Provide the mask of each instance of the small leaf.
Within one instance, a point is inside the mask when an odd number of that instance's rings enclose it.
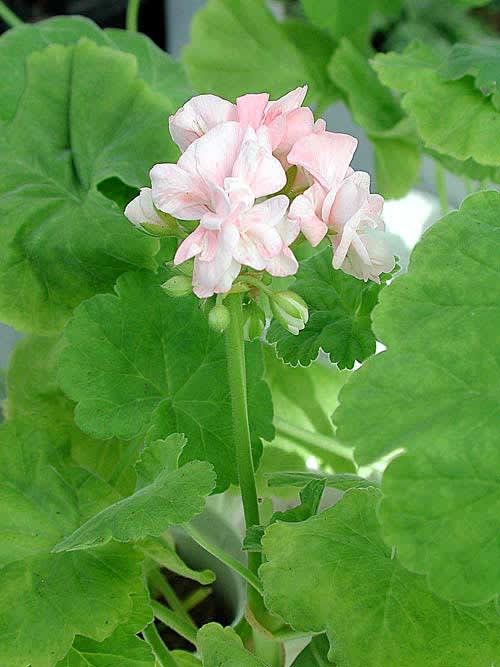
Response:
[[[403,568],[392,550],[383,543],[376,515],[376,507],[382,494],[375,489],[349,490],[337,504],[320,514],[302,523],[276,523],[268,528],[263,539],[263,551],[267,561],[260,568],[266,605],[298,631],[311,632],[327,632],[331,645],[331,659],[340,667],[366,667],[368,655],[371,667],[387,667],[391,665],[441,667],[446,664],[455,667],[484,667],[495,662],[500,650],[499,618],[493,604],[486,607],[466,607],[447,602],[428,591],[424,577],[409,572]]]
[[[232,437],[231,418],[224,337],[209,330],[207,319],[195,297],[170,298],[159,288],[166,276],[143,272],[123,276],[117,283],[115,295],[99,295],[81,305],[65,330],[67,346],[60,358],[60,382],[67,394],[78,403],[75,414],[76,423],[84,430],[97,438],[121,437],[125,439],[143,435],[153,421],[148,437],[150,443],[176,431],[185,433],[188,441],[181,455],[181,464],[194,460],[206,460],[213,464],[217,474],[217,490],[223,490],[232,482],[237,482],[236,462]],[[263,371],[260,342],[246,345],[250,420],[255,460],[259,460],[261,448],[260,437],[273,440],[272,405],[267,387],[262,379]]]
[[[266,475],[268,485],[273,488],[285,486],[302,487],[309,482],[316,480],[324,482],[327,487],[334,488],[340,490],[347,490],[351,488],[361,488],[374,486],[372,482],[356,475],[347,473],[329,474],[322,472],[305,471],[303,472],[299,471],[295,472],[291,471],[280,471]]]
[[[176,463],[185,440],[183,436],[176,434],[163,441],[158,441],[147,446],[137,466],[138,474],[138,485],[135,493],[107,507],[94,516],[54,547],[54,552],[72,551],[91,548],[96,545],[105,544],[112,539],[121,542],[138,541],[150,535],[158,537],[168,526],[188,522],[203,510],[206,498],[215,487],[215,476],[211,465],[205,462],[192,461],[181,467],[172,469],[169,465],[174,450]]]
[[[308,645],[299,655],[292,664],[292,667],[334,667],[333,663],[328,659],[328,655],[330,647],[329,641],[325,635],[319,635],[321,636],[314,637]]]
[[[41,434],[10,424],[0,429],[0,495],[1,499],[0,532],[9,539],[0,542],[0,616],[2,620],[2,632],[0,636],[0,654],[5,665],[12,667],[52,667],[68,653],[77,634],[101,642],[130,617],[132,612],[132,594],[136,596],[143,586],[139,555],[129,546],[117,544],[83,552],[55,554],[51,551],[61,537],[74,529],[92,512],[99,511],[109,499],[109,493],[103,483],[75,467],[64,478],[52,457],[56,456],[48,439]]]
[[[119,627],[111,636],[102,642],[98,642],[82,637],[77,637],[66,657],[58,663],[56,667],[117,667],[117,663],[129,667],[155,667],[155,660],[150,648],[146,642],[133,635],[128,634]]]
[[[145,555],[161,567],[169,570],[177,574],[182,577],[190,579],[204,585],[206,585],[214,582],[215,576],[213,572],[207,569],[199,571],[191,568],[186,564],[176,552],[174,544],[168,540],[164,535],[160,538],[149,537],[137,544],[137,548]]]
[[[451,213],[425,234],[413,252],[408,273],[390,285],[374,315],[377,334],[388,350],[354,374],[341,392],[341,404],[335,415],[340,440],[354,447],[356,459],[362,466],[404,446],[405,453],[390,464],[381,482],[384,495],[380,511],[386,542],[396,545],[403,564],[414,571],[428,574],[430,586],[440,596],[470,604],[482,603],[499,595],[500,536],[498,526],[500,495],[498,431],[500,391],[498,331],[500,327],[500,290],[498,252],[500,229],[500,192],[480,192],[466,199],[458,212]]]
[[[248,2],[241,0],[209,0],[195,16],[191,26],[191,43],[183,50],[183,59],[189,76],[195,88],[201,92],[214,93],[230,99],[251,92],[268,91],[274,99],[309,81],[309,72],[305,57],[288,38],[284,29],[277,22],[263,0]]]
[[[216,623],[209,623],[201,628],[198,632],[197,638],[197,642],[202,658],[203,667],[247,667],[267,667],[266,663],[263,662],[245,649],[240,638],[232,628],[224,628],[220,625]]]
[[[291,288],[306,301],[309,309],[309,321],[299,335],[295,336],[287,332],[277,323],[273,322],[268,333],[268,342],[276,344],[276,350],[279,357],[289,364],[306,366],[319,356],[320,349],[329,354],[331,361],[337,364],[339,368],[352,368],[355,361],[363,361],[375,352],[376,340],[371,328],[371,311],[377,301],[382,285],[364,282],[333,268],[331,264],[331,248],[325,248],[302,263]]]

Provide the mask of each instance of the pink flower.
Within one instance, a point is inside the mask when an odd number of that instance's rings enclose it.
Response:
[[[315,247],[329,231],[333,233],[333,266],[363,280],[380,281],[379,274],[391,271],[394,266],[394,259],[384,233],[386,228],[380,216],[383,208],[383,199],[380,195],[370,194],[370,177],[364,172],[353,172],[349,165],[356,147],[356,140],[346,135],[325,132],[307,137],[296,143],[288,157],[289,161],[306,169],[315,180],[314,184],[294,200],[291,206],[289,217],[298,223],[304,235]]]
[[[193,289],[201,297],[227,292],[243,265],[259,270],[267,270],[278,275],[289,275],[297,270],[298,264],[287,246],[299,233],[298,224],[287,224],[286,213],[289,201],[283,194],[256,203],[256,199],[268,196],[281,189],[286,183],[285,172],[277,159],[273,157],[267,135],[258,136],[252,127],[245,127],[234,121],[218,125],[189,146],[176,165],[170,164],[156,165],[151,171],[154,201],[157,208],[180,219],[200,219],[200,225],[180,244],[174,260],[177,265],[194,256]]]
[[[138,226],[145,223],[153,225],[158,225],[163,226],[163,221],[156,210],[153,203],[152,196],[152,192],[151,188],[140,188],[140,194],[131,201],[126,207],[124,213],[127,218],[135,225]]]
[[[229,121],[237,121],[244,127],[251,127],[259,134],[266,134],[273,153],[278,158],[285,168],[289,167],[286,157],[297,140],[314,132],[324,128],[324,122],[320,121],[315,125],[313,114],[310,108],[301,106],[307,92],[307,85],[291,91],[276,101],[269,101],[268,93],[248,94],[238,98],[236,105],[213,95],[202,95],[192,98],[169,119],[169,128],[173,139],[183,152],[193,142],[221,123]]]

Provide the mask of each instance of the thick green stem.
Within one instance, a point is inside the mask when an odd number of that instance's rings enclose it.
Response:
[[[171,610],[155,601],[151,601],[151,605],[155,616],[157,618],[168,627],[191,643],[196,647],[196,633],[192,626],[185,621]]]
[[[440,163],[436,161],[435,164],[435,179],[436,189],[440,203],[441,213],[443,215],[447,214],[449,209],[448,196],[447,198],[446,178],[445,171],[443,167]]]
[[[277,432],[282,435],[302,445],[314,455],[320,458],[324,457],[325,453],[335,454],[349,461],[353,461],[353,450],[343,445],[332,437],[327,436],[309,431],[300,427],[293,425],[281,418],[275,416],[274,423]]]
[[[225,302],[230,312],[231,321],[226,331],[226,343],[227,363],[232,409],[233,439],[236,455],[239,482],[244,510],[245,521],[247,529],[252,526],[260,524],[260,517],[252,454],[247,401],[247,382],[242,320],[242,307],[241,294],[230,294]],[[261,563],[261,554],[251,552],[248,556],[248,564],[251,571],[257,576],[259,567]],[[250,607],[255,597],[254,590],[249,588],[248,593]]]
[[[213,589],[210,587],[201,587],[194,591],[185,598],[182,603],[184,608],[187,613],[199,605],[213,593]]]
[[[140,3],[141,0],[129,0],[127,8],[126,21],[126,29],[131,32],[138,32],[138,19]]]
[[[256,575],[237,560],[222,549],[210,542],[195,528],[190,524],[185,524],[184,529],[191,538],[204,549],[238,574],[256,591],[262,595],[262,589],[260,581]]]
[[[22,25],[22,21],[5,3],[0,1],[0,18],[10,27],[15,27],[19,25]]]
[[[160,667],[178,667],[178,665],[174,658],[162,640],[153,622],[151,624],[142,631],[143,636],[146,642],[150,645],[157,662]]]

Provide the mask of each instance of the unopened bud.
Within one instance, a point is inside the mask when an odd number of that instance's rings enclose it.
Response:
[[[166,292],[168,296],[173,297],[179,297],[186,296],[192,292],[192,283],[191,279],[187,276],[182,275],[178,275],[171,278],[161,285],[162,289]]]
[[[291,291],[282,291],[274,294],[270,299],[272,312],[274,316],[282,326],[294,335],[298,335],[300,331],[304,329],[309,317],[307,304],[299,295]]]
[[[216,304],[209,313],[208,318],[208,322],[211,329],[217,332],[222,333],[229,326],[230,322],[230,313],[227,307],[222,304]]]
[[[244,306],[243,315],[243,330],[245,339],[251,341],[260,338],[264,330],[266,323],[266,319],[265,314],[261,308],[253,301]]]

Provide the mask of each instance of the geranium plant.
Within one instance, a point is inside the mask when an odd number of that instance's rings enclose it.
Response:
[[[331,130],[305,99],[327,102],[341,90],[375,143],[378,181],[387,197],[409,189],[422,151],[456,172],[495,181],[500,155],[492,137],[500,118],[496,77],[498,46],[456,46],[444,56],[422,43],[372,59],[367,46],[372,14],[395,17],[404,3],[371,0],[358,5],[363,21],[354,23],[335,2],[336,23],[320,3],[302,2],[309,22],[280,24],[260,1],[210,0],[194,21],[193,40],[184,57],[189,72],[136,31],[138,2],[129,3],[128,30],[101,30],[83,17],[59,18],[24,26],[0,3],[1,15],[15,26],[0,39],[0,151],[0,317],[23,333],[10,359],[0,438],[0,664],[12,667],[284,667],[493,667],[500,666],[499,345],[500,193],[492,189],[474,193],[422,237],[403,276],[383,223],[384,197],[371,191],[369,174],[352,168],[357,139]],[[210,595],[215,576],[175,548],[180,534],[245,583],[242,618],[195,615],[192,610]],[[242,516],[236,555],[207,530],[207,509],[216,497],[241,500]],[[196,583],[188,596],[175,589],[173,575]],[[228,42],[242,33],[245,40],[230,59]],[[461,129],[446,125],[445,118],[462,119]],[[375,355],[377,340],[388,350]]]

